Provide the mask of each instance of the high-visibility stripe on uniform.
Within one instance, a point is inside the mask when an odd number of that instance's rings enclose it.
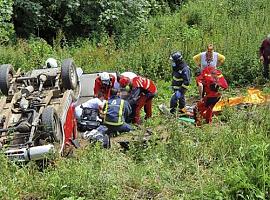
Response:
[[[180,89],[182,87],[180,86],[172,86],[173,89]]]
[[[143,87],[142,83],[138,80],[136,81],[139,87]]]
[[[147,84],[146,85],[146,90],[149,89],[150,85],[150,80],[146,79]]]
[[[119,115],[118,124],[122,124],[121,123],[123,124],[122,119],[124,104],[124,100],[122,99],[120,104]]]
[[[104,116],[104,121],[106,121],[106,117],[108,110],[108,101],[106,99],[105,104],[104,112],[105,118]]]
[[[121,99],[120,107],[119,108],[119,113],[118,111],[119,115],[118,118],[118,122],[113,122],[107,121],[107,118],[106,118],[108,110],[108,101],[106,101],[105,106],[105,116],[104,120],[105,124],[116,126],[122,125],[124,122],[122,121],[123,111],[124,105],[124,101],[125,100]]]
[[[182,87],[186,89],[189,89],[189,86],[182,84]]]
[[[183,78],[177,78],[174,76],[173,75],[173,80],[178,81],[183,81]]]

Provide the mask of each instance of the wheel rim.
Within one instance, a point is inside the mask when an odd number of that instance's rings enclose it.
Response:
[[[54,116],[53,119],[54,119],[53,122],[53,127],[52,127],[54,131],[55,131],[54,136],[55,141],[60,143],[61,144],[63,140],[62,132],[60,126],[60,125],[57,119],[57,116]]]
[[[70,77],[71,85],[73,89],[76,89],[77,83],[77,76],[76,71],[73,65],[72,66],[70,70]]]

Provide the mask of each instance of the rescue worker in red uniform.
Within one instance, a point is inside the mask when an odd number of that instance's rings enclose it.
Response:
[[[97,98],[99,92],[101,92],[104,96],[105,100],[106,99],[107,101],[110,96],[110,92],[111,90],[114,86],[115,81],[115,77],[112,75],[106,72],[103,72],[99,74],[95,80],[94,90],[94,94]]]
[[[139,76],[133,77],[132,81],[127,77],[122,76],[119,82],[120,86],[120,87],[130,89],[131,91],[130,95],[127,99],[131,106],[132,106],[134,118],[132,119],[133,123],[138,124],[140,124],[140,112],[143,107],[146,114],[144,119],[150,118],[152,115],[152,102],[153,98],[157,93],[157,89],[153,81],[144,77]]]
[[[199,101],[194,109],[194,116],[196,125],[199,126],[201,125],[201,118],[205,119],[206,123],[211,123],[212,121],[213,109],[216,103],[220,100],[221,96],[221,93],[219,92],[219,88],[227,89],[229,87],[228,86],[227,82],[223,76],[221,71],[216,69],[213,67],[207,67],[206,68],[205,67],[199,76],[198,75],[199,82],[200,80],[203,84],[205,92],[205,96]]]

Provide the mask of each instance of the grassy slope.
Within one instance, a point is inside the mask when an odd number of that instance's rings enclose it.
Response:
[[[7,162],[3,156],[0,157],[0,198],[6,199],[152,199],[269,199],[270,170],[269,159],[269,139],[270,123],[269,106],[261,107],[254,107],[243,110],[227,109],[219,117],[215,118],[213,126],[206,125],[201,128],[196,128],[159,115],[156,104],[167,102],[170,97],[169,84],[158,80],[159,97],[155,99],[154,118],[145,123],[145,127],[151,127],[155,135],[166,134],[171,136],[165,141],[150,145],[146,150],[135,145],[128,153],[124,154],[117,149],[113,149],[109,151],[103,150],[98,147],[89,147],[78,151],[75,158],[58,160],[55,165],[42,172],[37,171],[34,164],[23,167],[18,167]],[[62,49],[58,48],[58,41],[53,49],[44,43],[33,41],[29,43],[22,41],[15,47],[1,47],[0,58],[2,63],[12,63],[17,67],[28,69],[32,66],[40,65],[50,54],[60,59],[72,56],[78,65],[89,71],[115,69],[122,71],[126,68],[134,69],[138,73],[148,75],[152,72],[163,79],[170,77],[170,67],[168,61],[168,55],[174,49],[182,49],[186,58],[191,63],[191,56],[202,50],[208,42],[215,42],[218,51],[226,55],[227,60],[223,70],[231,80],[235,79],[241,81],[240,75],[248,75],[252,68],[258,76],[259,66],[256,54],[260,41],[269,32],[262,24],[270,24],[266,14],[269,9],[269,1],[257,1],[239,0],[233,5],[224,0],[218,2],[209,0],[204,1],[193,1],[173,16],[163,16],[152,20],[145,34],[140,40],[129,47],[116,50],[114,42],[110,41],[97,47],[86,41],[81,41],[76,45]],[[196,23],[192,27],[187,26],[184,22],[193,19]],[[188,96],[196,94],[194,84]],[[240,71],[239,75],[233,75],[236,70]]]

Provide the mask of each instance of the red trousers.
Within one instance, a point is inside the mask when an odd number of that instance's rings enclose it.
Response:
[[[205,119],[206,123],[211,123],[212,121],[213,109],[216,103],[219,101],[220,97],[209,97],[205,96],[201,102],[200,100],[197,104],[197,108],[199,113],[201,117],[201,118]]]
[[[139,99],[137,101],[135,111],[134,123],[139,124],[140,122],[140,112],[143,107],[144,107],[144,110],[146,114],[145,117],[145,119],[150,118],[152,115],[152,101],[153,97],[146,97],[145,95],[141,95]]]

